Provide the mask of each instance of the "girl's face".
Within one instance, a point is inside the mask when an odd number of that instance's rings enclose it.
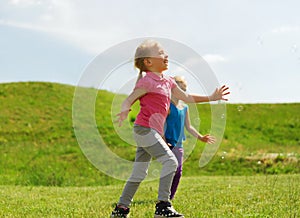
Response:
[[[185,92],[187,89],[187,82],[183,76],[175,76],[174,78],[179,88]]]
[[[156,46],[151,49],[151,57],[146,58],[146,62],[148,65],[148,69],[154,72],[161,72],[168,69],[168,56],[165,52],[162,47],[158,46]]]
[[[187,82],[184,80],[177,82],[178,86],[184,91],[188,90],[187,89]]]

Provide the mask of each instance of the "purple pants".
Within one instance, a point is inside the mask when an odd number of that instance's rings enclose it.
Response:
[[[180,180],[180,179],[182,175],[182,171],[183,159],[184,149],[179,147],[177,147],[175,146],[172,150],[172,151],[176,157],[178,162],[178,166],[174,176],[171,188],[170,200],[171,198],[171,201],[174,197],[178,187]]]

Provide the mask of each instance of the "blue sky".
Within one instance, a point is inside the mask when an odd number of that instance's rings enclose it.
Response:
[[[300,15],[298,11],[300,7],[300,1],[258,0],[231,0],[189,1],[176,0],[170,1],[136,1],[108,1],[90,0],[86,1],[72,0],[0,0],[0,82],[39,81],[48,81],[74,85],[78,83],[85,68],[98,54],[121,42],[135,38],[146,37],[157,37],[170,39],[180,42],[193,49],[206,60],[221,84],[227,84],[231,89],[230,103],[255,103],[300,102]],[[119,85],[112,80],[104,86],[110,90],[116,90]],[[200,88],[188,81],[192,85],[188,88],[192,92],[201,92]],[[121,72],[124,77],[126,72]]]

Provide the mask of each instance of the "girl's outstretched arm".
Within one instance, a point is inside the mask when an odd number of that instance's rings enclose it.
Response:
[[[118,118],[119,126],[122,126],[122,122],[127,118],[128,114],[131,109],[130,108],[133,103],[138,99],[147,93],[147,91],[143,89],[139,88],[137,88],[132,91],[132,92],[123,102],[121,108],[121,112],[116,115],[120,118]]]
[[[223,100],[228,101],[228,100],[226,97],[225,99],[226,95],[230,94],[229,90],[228,92],[229,89],[230,88],[225,85],[224,85],[220,88],[216,88],[216,89],[212,95],[210,96],[209,97],[210,101]]]
[[[196,103],[214,101],[219,100],[223,100],[227,101],[226,95],[230,94],[231,93],[227,90],[230,89],[226,86],[224,85],[220,88],[216,88],[216,90],[209,96],[202,96],[195,94],[188,94],[181,90],[178,86],[172,89],[172,94],[177,98],[187,103]]]

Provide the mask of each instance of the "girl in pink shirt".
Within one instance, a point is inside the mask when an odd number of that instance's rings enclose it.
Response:
[[[152,40],[146,40],[136,49],[135,58],[135,66],[140,70],[137,82],[133,91],[124,101],[121,108],[121,112],[117,115],[120,127],[127,117],[131,106],[135,101],[139,99],[141,108],[134,125],[134,137],[137,144],[136,157],[132,173],[125,186],[119,201],[110,217],[127,217],[130,210],[129,206],[140,184],[146,176],[150,162],[152,157],[162,164],[162,170],[161,170],[157,203],[154,218],[167,217],[185,217],[173,208],[169,200],[171,185],[178,163],[176,158],[162,137],[163,137],[163,127],[169,110],[171,94],[177,98],[188,103],[213,101],[218,100],[228,100],[224,98],[228,93],[228,87],[224,86],[217,88],[211,96],[204,96],[187,94],[180,89],[172,78],[163,74],[163,71],[168,70],[168,56],[163,49],[160,44]]]

